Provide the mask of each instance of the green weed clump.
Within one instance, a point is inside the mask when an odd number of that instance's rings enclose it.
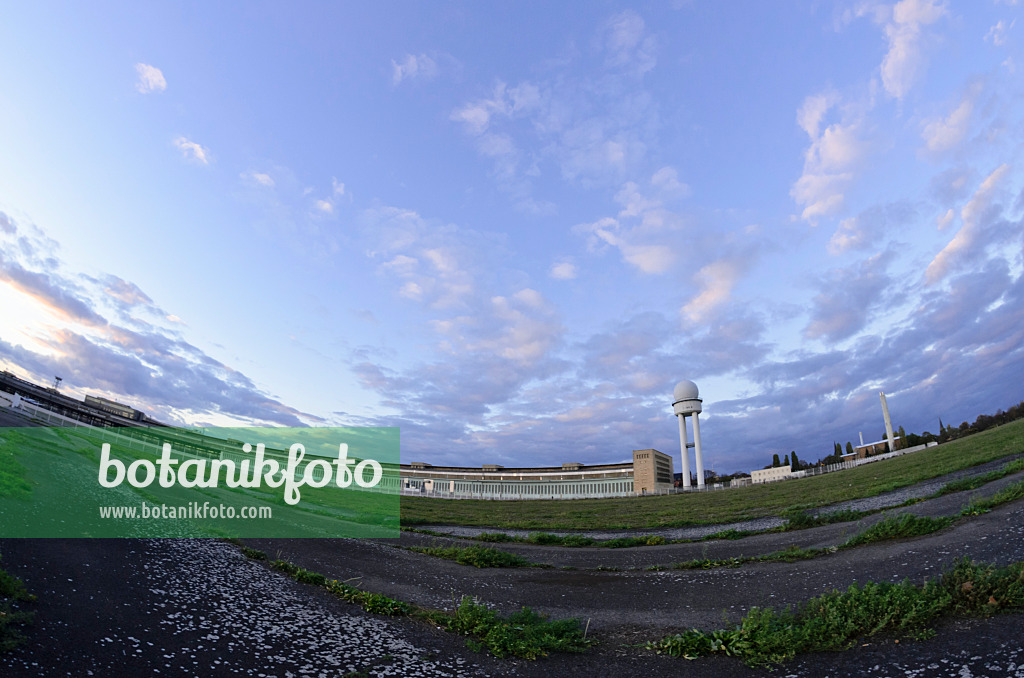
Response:
[[[509,542],[518,541],[517,538],[505,533],[488,533],[484,532],[473,538],[480,541],[496,543],[503,542]]]
[[[850,522],[855,521],[869,514],[869,512],[859,511],[849,509],[825,513],[816,515],[812,513],[797,509],[790,509],[779,515],[787,521],[784,527],[785,531],[805,529],[842,522]]]
[[[919,638],[934,634],[927,625],[939,617],[951,615],[980,616],[1024,608],[1024,562],[1002,567],[974,563],[964,557],[949,571],[917,587],[909,583],[868,583],[862,586],[852,585],[844,591],[834,591],[812,599],[794,609],[775,610],[754,607],[735,627],[707,632],[694,629],[649,643],[646,647],[659,653],[690,659],[717,653],[738,657],[751,666],[779,663],[790,659],[798,653],[840,650],[850,647],[861,638],[884,632],[908,635]]]
[[[33,619],[35,613],[17,609],[17,602],[34,602],[37,598],[28,592],[21,580],[0,569],[0,653],[8,652],[16,647],[26,639],[23,630]]]
[[[961,511],[961,516],[971,516],[983,514],[1002,504],[1024,498],[1024,480],[1004,488],[991,497],[975,499]]]
[[[925,535],[935,532],[952,524],[955,518],[948,516],[935,518],[918,516],[908,513],[895,516],[888,516],[854,536],[844,543],[840,548],[848,548],[860,545],[879,541]]]
[[[539,545],[561,545],[562,543],[563,537],[553,534],[542,532],[529,534],[528,540],[532,543]]]
[[[608,548],[627,548],[643,546],[663,545],[667,542],[663,536],[655,535],[642,535],[635,537],[621,537],[603,541],[598,545]]]
[[[593,641],[587,639],[578,619],[574,618],[552,621],[526,607],[506,618],[500,617],[497,612],[464,596],[454,614],[434,613],[429,618],[443,628],[477,639],[467,643],[476,650],[486,649],[498,657],[514,656],[529,659],[535,659],[547,655],[551,652],[583,652]]]
[[[976,489],[988,483],[1002,478],[1008,475],[1024,470],[1024,459],[1019,459],[1006,464],[1001,468],[976,476],[968,477],[949,482],[942,486],[933,496],[940,496],[952,493]]]
[[[263,561],[268,559],[267,555],[262,551],[242,545],[239,547],[245,557],[254,560]]]
[[[359,605],[369,612],[389,616],[410,616],[427,620],[444,629],[469,636],[468,645],[477,651],[487,650],[498,657],[512,656],[529,659],[546,656],[551,652],[582,652],[595,641],[588,639],[577,618],[551,620],[524,607],[521,611],[505,617],[468,597],[463,597],[454,613],[435,610],[429,610],[376,593],[366,592],[346,582],[331,579],[283,560],[271,561],[271,567],[290,576],[297,581],[321,587],[339,598]]]
[[[480,568],[505,567],[528,567],[533,564],[522,556],[510,553],[493,548],[480,546],[459,547],[454,546],[450,547],[409,547],[412,551],[436,557],[453,560],[462,565],[470,565]]]

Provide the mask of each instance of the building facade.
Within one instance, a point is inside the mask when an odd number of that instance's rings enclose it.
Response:
[[[751,471],[751,484],[758,484],[780,480],[789,478],[792,474],[790,465],[770,468]]]
[[[443,498],[511,499],[569,499],[619,497],[669,492],[672,488],[672,458],[658,451],[649,449],[633,451],[633,461],[615,464],[588,465],[577,462],[564,463],[559,467],[525,467],[508,468],[498,465],[475,467],[434,466],[423,462],[403,463],[400,468],[402,494]]]

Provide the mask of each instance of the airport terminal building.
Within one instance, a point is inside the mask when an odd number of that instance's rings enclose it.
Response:
[[[400,470],[402,494],[443,498],[514,499],[569,499],[619,497],[664,493],[673,490],[673,458],[654,449],[633,450],[633,461],[614,464],[586,465],[579,462],[565,463],[558,467],[507,468],[497,465],[474,467],[435,466],[421,462],[402,464]]]

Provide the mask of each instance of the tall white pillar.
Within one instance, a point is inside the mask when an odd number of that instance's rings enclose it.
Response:
[[[687,438],[686,423],[686,417],[693,416],[694,438],[697,472],[697,486],[701,489],[704,485],[704,475],[699,424],[697,416],[702,410],[702,403],[697,385],[691,381],[685,380],[676,384],[673,393],[673,411],[679,421],[681,449],[681,454],[683,462],[683,488],[689,488],[693,485],[690,480],[689,445]]]
[[[690,473],[687,433],[685,420],[685,416],[681,414],[677,416],[679,426],[681,446],[682,470],[683,487],[688,488],[691,486]]]
[[[880,398],[882,407],[886,433],[889,445],[889,451],[892,452],[896,451],[895,448],[894,435],[890,416],[885,395],[884,392],[880,391]]]
[[[698,488],[702,488],[705,486],[704,471],[704,467],[702,457],[701,439],[699,425],[699,412],[693,413],[694,442],[696,463],[697,483]]]

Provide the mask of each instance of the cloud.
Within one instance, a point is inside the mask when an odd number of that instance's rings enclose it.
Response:
[[[656,40],[647,33],[645,21],[634,10],[626,10],[615,15],[605,22],[599,32],[601,43],[606,55],[606,64],[613,67],[624,68],[641,75],[653,69],[656,64]]]
[[[261,173],[250,170],[240,174],[240,177],[244,180],[250,183],[261,187],[270,188],[275,188],[275,181],[268,173]]]
[[[926,120],[923,124],[922,136],[928,150],[935,153],[943,152],[954,148],[965,138],[974,107],[973,97],[968,96],[964,98],[957,108],[952,111],[948,117],[944,118]]]
[[[179,137],[173,141],[175,145],[180,151],[186,159],[192,160],[204,165],[209,164],[209,149],[204,147],[197,143],[190,140],[185,137]]]
[[[399,61],[392,60],[392,83],[395,87],[405,80],[420,78],[427,79],[432,79],[438,75],[438,64],[430,57],[425,54],[415,55],[407,54]]]
[[[983,222],[986,210],[990,207],[998,185],[1009,172],[1009,165],[1003,164],[989,175],[961,211],[962,226],[950,241],[933,259],[925,271],[925,280],[927,284],[932,285],[942,280],[955,265],[967,258],[985,224]]]
[[[66,387],[98,392],[130,402],[163,420],[186,424],[216,414],[244,423],[269,423],[296,427],[321,418],[296,410],[262,393],[248,377],[207,355],[180,335],[181,320],[162,311],[138,285],[110,273],[96,277],[63,274],[61,261],[52,252],[39,252],[40,243],[49,248],[51,242],[40,238],[34,242],[23,239],[20,248],[4,248],[0,254],[0,280],[34,298],[40,306],[56,314],[61,324],[24,328],[46,352],[42,353],[0,339],[0,359],[41,380],[61,373]],[[123,325],[108,320],[101,308],[111,309],[129,324]],[[150,319],[129,315],[137,309],[147,311]],[[176,326],[164,326],[163,321],[171,322]]]
[[[164,91],[166,88],[166,80],[161,70],[151,65],[142,63],[138,63],[134,66],[139,78],[136,83],[137,91],[144,94],[156,91]]]
[[[699,286],[700,290],[696,297],[682,308],[682,312],[690,321],[699,323],[706,321],[710,314],[729,300],[733,290],[743,271],[744,262],[740,260],[730,260],[722,259],[702,267],[694,277]]]
[[[891,253],[886,252],[872,257],[854,266],[834,270],[822,280],[821,291],[813,299],[810,322],[803,333],[810,339],[823,339],[833,342],[842,341],[860,332],[871,319],[874,311],[881,303],[892,282],[886,271],[893,258]]]
[[[642,242],[646,235],[643,228],[623,227],[617,219],[607,217],[590,224],[581,224],[574,227],[574,232],[587,234],[589,238],[589,246],[593,249],[600,247],[599,243],[612,246],[619,250],[624,261],[631,265],[644,274],[659,274],[667,272],[677,259],[673,251],[667,244]]]
[[[915,210],[904,201],[870,208],[853,217],[843,220],[834,233],[827,246],[829,253],[835,255],[843,255],[851,251],[877,247],[886,235],[891,232],[898,232],[916,216]]]
[[[881,63],[881,76],[883,85],[887,93],[898,99],[902,99],[912,86],[925,66],[926,60],[923,54],[922,37],[922,28],[936,22],[948,13],[945,4],[936,0],[902,0],[893,6],[891,16],[886,22],[884,28],[888,44],[888,50]]]
[[[621,208],[616,217],[606,217],[592,223],[575,225],[573,231],[587,236],[589,249],[598,250],[611,245],[621,253],[623,260],[644,274],[662,274],[672,269],[679,259],[678,235],[682,229],[682,218],[666,206],[689,195],[689,187],[679,180],[677,172],[672,166],[665,166],[654,172],[644,186],[631,181],[625,183],[615,195],[615,201]]]
[[[844,191],[853,178],[853,171],[867,152],[867,145],[861,138],[861,118],[849,111],[843,111],[840,120],[826,125],[828,113],[837,107],[840,98],[830,91],[825,93],[806,97],[797,115],[797,122],[810,138],[811,144],[805,152],[803,174],[791,187],[790,195],[803,208],[801,217],[815,225],[820,218],[838,211],[844,201]]]
[[[604,56],[603,67],[594,77],[578,78],[572,58],[538,68],[541,78],[512,86],[499,79],[486,97],[471,100],[455,108],[449,117],[473,138],[478,153],[492,164],[492,174],[501,190],[509,195],[517,209],[531,213],[553,213],[556,205],[533,197],[534,185],[544,178],[558,175],[565,181],[585,188],[620,184],[634,173],[643,171],[643,161],[656,141],[654,120],[657,116],[654,95],[644,87],[642,75],[655,66],[655,42],[640,14],[629,10],[616,14],[596,28],[593,44],[597,53]]]
[[[569,261],[560,261],[552,265],[549,274],[551,278],[558,280],[568,280],[575,279],[578,274],[578,269],[576,265]]]
[[[990,29],[985,38],[986,41],[990,41],[994,46],[1002,46],[1006,44],[1009,30],[1015,25],[1015,20],[1011,22],[1008,26],[1004,20],[1000,20],[994,25]]]
[[[49,311],[67,320],[94,327],[101,327],[107,324],[106,319],[93,310],[76,285],[71,284],[52,273],[28,270],[12,258],[9,253],[0,252],[0,281],[5,282],[15,289],[33,298]]]

